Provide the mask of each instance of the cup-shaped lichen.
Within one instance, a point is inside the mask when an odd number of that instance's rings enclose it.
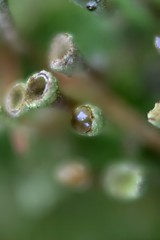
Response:
[[[57,183],[58,183],[63,186],[71,188],[82,189],[86,189],[86,187],[88,187],[90,183],[90,174],[89,167],[84,162],[80,161],[66,161],[66,162],[60,165],[55,169],[54,173],[54,177]]]
[[[103,185],[106,192],[113,197],[122,200],[132,200],[136,199],[141,196],[142,192],[143,192],[142,187],[142,186],[144,182],[144,170],[139,165],[129,162],[121,162],[119,163],[110,165],[107,169],[104,175],[103,180]]]
[[[99,107],[89,104],[86,104],[79,106],[73,111],[72,116],[71,123],[76,132],[82,135],[89,136],[94,136],[98,135],[101,131],[103,124],[103,118],[101,109]]]
[[[26,106],[25,99],[26,87],[24,83],[17,83],[11,88],[5,98],[5,109],[8,113],[10,115],[14,117],[18,117],[20,116],[28,110],[28,107]]]
[[[155,103],[155,104],[154,108],[150,111],[149,112],[147,116],[148,117],[148,121],[153,125],[159,128],[160,128],[160,103]]]
[[[73,40],[73,36],[67,33],[60,33],[53,39],[49,52],[49,62],[50,68],[54,71],[58,71],[68,75],[72,74],[74,72],[78,71],[83,67],[84,63],[84,61],[82,57]]]
[[[45,106],[53,102],[57,99],[58,89],[58,82],[56,78],[51,75],[52,74],[46,71],[42,71],[40,72],[35,74],[30,77],[27,82],[26,91],[26,98],[25,96],[27,106],[30,108],[36,108]]]

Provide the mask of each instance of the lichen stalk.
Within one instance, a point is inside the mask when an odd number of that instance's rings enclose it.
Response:
[[[81,72],[86,66],[85,60],[83,58],[80,52],[75,43],[72,35],[68,33],[61,33],[56,36],[55,37],[52,42],[51,45],[49,52],[49,66],[52,71],[56,72],[60,72],[67,75],[71,75],[78,72]]]

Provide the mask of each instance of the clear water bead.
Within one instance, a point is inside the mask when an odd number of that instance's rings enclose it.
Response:
[[[86,4],[86,8],[90,11],[92,11],[96,10],[98,5],[96,1],[90,0],[92,1],[90,1]]]

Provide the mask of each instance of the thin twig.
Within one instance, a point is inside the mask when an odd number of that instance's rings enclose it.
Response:
[[[143,144],[145,144],[149,147],[158,152],[160,152],[160,135],[157,130],[148,124],[146,119],[139,113],[131,108],[128,104],[119,97],[114,94],[109,88],[102,88],[102,86],[98,86],[97,82],[88,77],[84,76],[72,77],[68,77],[64,75],[59,73],[54,73],[59,80],[61,93],[78,102],[90,102],[96,104],[102,108],[104,112],[107,119],[115,123],[126,131],[132,133],[137,139],[137,140]]]
[[[25,51],[25,46],[24,42],[21,37],[15,26],[11,15],[10,12],[8,5],[8,1],[6,0],[0,0],[0,34],[4,41],[8,43],[11,47],[13,49],[16,51],[20,51],[21,52]]]

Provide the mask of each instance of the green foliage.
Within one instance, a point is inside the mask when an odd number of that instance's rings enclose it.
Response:
[[[138,140],[132,132],[125,131],[107,115],[105,119],[105,125],[101,134],[92,138],[88,138],[75,134],[69,126],[70,118],[67,107],[57,103],[57,106],[35,111],[21,120],[13,126],[5,124],[5,120],[1,117],[0,139],[0,240],[7,240],[75,240],[117,240],[155,240],[160,238],[159,221],[160,221],[159,206],[160,195],[159,186],[159,154]],[[22,34],[32,47],[32,54],[18,55],[21,63],[21,72],[24,79],[36,72],[46,69],[46,61],[51,40],[57,33],[66,32],[73,34],[78,47],[91,65],[104,74],[104,92],[108,85],[115,94],[119,96],[142,115],[147,120],[147,113],[159,99],[160,87],[160,56],[154,45],[155,35],[159,34],[159,19],[160,5],[158,0],[138,1],[114,0],[115,10],[101,15],[89,11],[85,8],[81,8],[72,1],[58,0],[48,0],[44,1],[36,0],[10,0],[9,5],[15,23]],[[106,166],[127,159],[135,159],[137,164],[142,163],[147,173],[146,188],[143,197],[134,202],[120,202],[118,199],[114,200],[105,193],[102,186],[102,175]],[[91,188],[83,192],[60,188],[54,180],[53,173],[57,166],[67,160],[73,160],[77,157],[83,158],[90,166],[93,178]],[[4,46],[1,42],[1,52]],[[141,128],[138,133],[141,137]]]

